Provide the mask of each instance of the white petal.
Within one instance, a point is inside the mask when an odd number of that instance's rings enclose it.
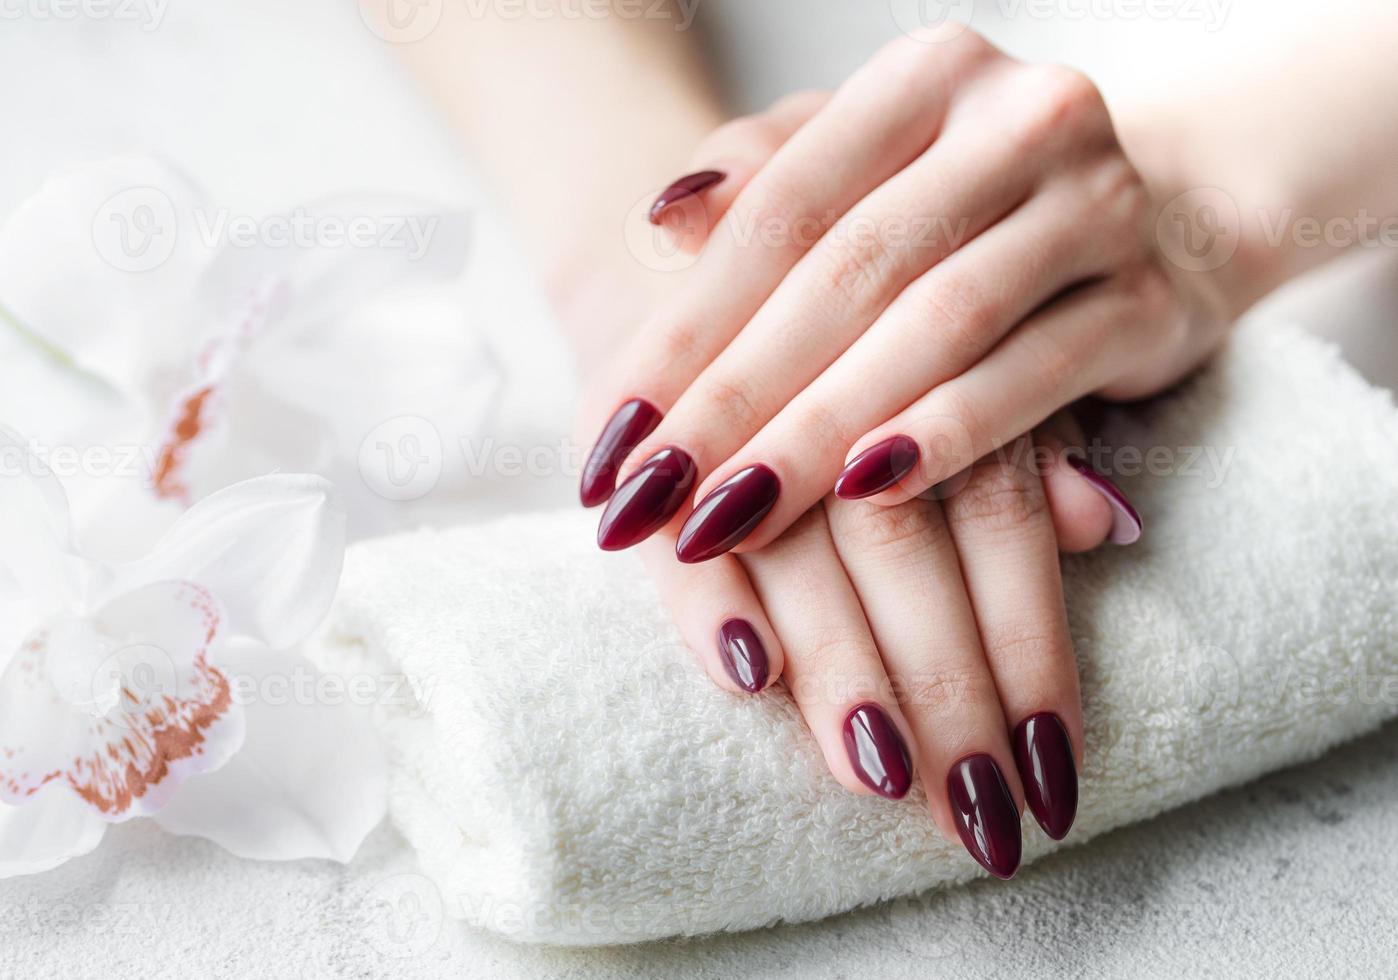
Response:
[[[185,512],[145,559],[115,569],[120,580],[129,583],[175,578],[198,582],[216,596],[227,612],[230,635],[249,637],[277,650],[291,646],[308,634],[324,617],[338,585],[345,545],[345,516],[331,485],[317,476],[275,475],[244,481],[214,493]]]
[[[39,873],[53,868],[72,858],[92,851],[100,843],[107,825],[78,800],[59,786],[49,788],[22,806],[0,805],[0,878]]]
[[[65,173],[48,181],[12,215],[0,231],[0,296],[23,330],[57,356],[124,391],[138,391],[166,367],[185,362],[200,321],[195,303],[202,272],[214,254],[200,234],[199,194],[185,177],[156,159],[125,156]]]
[[[233,701],[228,679],[212,663],[223,613],[210,594],[190,582],[162,582],[119,596],[89,619],[71,617],[49,622],[22,645],[0,676],[0,801],[22,806],[52,785],[65,787],[104,820],[119,821],[160,808],[183,778],[221,766],[238,748],[243,738],[243,713]]]
[[[67,502],[62,486],[19,434],[0,426],[0,667],[6,662],[20,640],[43,619],[52,615],[70,600],[83,575],[83,563],[71,554],[71,532]]]
[[[240,857],[268,860],[324,858],[348,862],[366,835],[384,818],[386,797],[386,771],[381,747],[370,722],[368,710],[298,654],[243,649],[224,658],[246,712],[249,730],[241,751],[221,769],[186,782],[154,819],[170,832],[208,838]]]

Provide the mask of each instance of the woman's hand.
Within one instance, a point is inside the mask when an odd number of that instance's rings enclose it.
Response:
[[[751,553],[770,543],[829,492],[895,506],[953,475],[1084,394],[1132,398],[1158,391],[1195,365],[1223,334],[1224,306],[1204,277],[1177,275],[1156,254],[1147,190],[1119,146],[1105,106],[1092,83],[1069,69],[1021,65],[968,31],[939,43],[903,38],[884,49],[831,96],[804,94],[715,131],[695,158],[695,170],[724,174],[687,182],[664,193],[655,220],[677,221],[682,248],[703,250],[678,292],[643,326],[614,364],[589,416],[594,433],[611,417],[588,465],[581,496],[590,505],[612,497],[599,528],[599,544],[608,549],[628,547],[682,516],[691,496],[698,501],[677,537],[681,561],[705,561],[734,548]]]
[[[993,874],[1007,879],[1020,863],[1020,814],[1026,803],[1046,833],[1060,840],[1074,821],[1083,729],[1076,668],[1064,613],[1057,550],[1087,550],[1109,535],[1126,541],[1140,531],[1129,506],[1113,502],[1097,476],[1084,476],[1062,438],[1077,441],[1069,419],[1059,415],[1039,432],[1037,449],[1025,436],[952,481],[945,500],[915,498],[887,508],[829,496],[762,551],[691,566],[675,562],[667,534],[656,535],[640,549],[685,638],[720,687],[755,694],[783,677],[836,778],[852,792],[901,798],[919,777],[938,825]]]

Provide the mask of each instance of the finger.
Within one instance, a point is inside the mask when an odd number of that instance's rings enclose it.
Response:
[[[936,501],[915,500],[891,509],[830,497],[826,503],[837,550],[854,585],[919,750],[920,770],[934,817],[949,839],[960,839],[977,861],[998,878],[1012,877],[1019,864],[1021,851],[1020,810],[1022,797],[1000,699],[980,645],[977,626],[960,573],[955,546]]]
[[[1041,481],[1030,471],[1031,442],[1027,435],[1007,446],[1005,452],[976,463],[963,484],[943,502],[984,649],[1013,739],[1017,766],[1029,809],[1049,836],[1062,840],[1074,820],[1077,802],[1077,768],[1080,764],[1083,728],[1077,670],[1068,629],[1060,576],[1057,544]]]
[[[658,196],[650,211],[651,222],[663,225],[681,249],[697,253],[713,225],[727,210],[736,195],[776,150],[829,99],[829,92],[799,92],[778,101],[767,112],[729,122],[710,135],[696,152],[696,170],[672,184]],[[645,399],[633,398],[610,406],[609,417],[583,467],[579,497],[586,508],[604,504],[615,489],[617,468],[638,443],[653,431],[662,418],[659,409]],[[582,424],[595,430],[595,422],[588,420]],[[585,407],[583,415],[594,414]]]
[[[695,255],[736,198],[774,153],[830,99],[831,92],[806,90],[784,97],[764,112],[726,122],[707,137],[696,150],[689,173],[667,186],[657,197],[648,214],[651,223],[664,228],[680,251]]]
[[[781,479],[781,497],[761,525],[743,544],[744,551],[761,547],[835,484],[840,495],[858,497],[874,494],[904,474],[890,468],[883,450],[871,453],[838,482],[843,460],[857,436],[903,409],[934,386],[969,368],[1017,323],[1072,284],[1104,274],[1121,258],[1114,244],[1120,237],[1099,235],[1092,219],[1101,212],[1076,181],[1059,182],[954,252],[906,288],[844,352],[798,393],[806,381],[791,356],[781,357],[782,370],[759,386],[767,409],[793,395],[757,433],[704,480],[697,491],[698,500],[740,470],[761,461]],[[706,445],[702,432],[722,433],[720,450],[743,439],[744,431],[733,420],[721,420],[717,403],[697,403],[707,384],[730,391],[754,374],[753,366],[772,362],[780,354],[764,350],[760,327],[781,291],[742,334],[701,376],[669,414],[654,438],[685,446]],[[814,252],[787,280],[794,283],[816,256]],[[812,311],[791,320],[804,325],[816,317]],[[820,296],[812,283],[804,294]],[[816,322],[823,335],[834,330]]]
[[[1161,334],[1177,328],[1177,314],[1166,282],[1154,272],[1148,270],[1074,288],[1022,323],[982,359],[963,373],[940,385],[856,442],[848,454],[851,463],[867,450],[899,435],[911,439],[918,449],[918,462],[897,484],[867,499],[884,506],[900,502],[968,468],[971,464],[1041,423],[1051,412],[1101,388],[1141,350],[1154,344],[1151,334]]]
[[[909,792],[918,762],[907,722],[900,710],[858,600],[835,551],[823,510],[816,507],[768,550],[743,560],[758,594],[786,645],[785,681],[838,782],[853,792],[897,799]]]
[[[1077,422],[1068,410],[1054,415],[1035,431],[1037,471],[1041,477],[1060,552],[1077,553],[1093,550],[1111,537],[1125,543],[1133,530],[1138,538],[1140,531],[1139,516],[1133,525],[1124,513],[1119,514],[1106,494],[1077,468],[1083,461],[1085,439]]]
[[[674,562],[670,545],[662,538],[655,538],[640,550],[651,577],[685,641],[717,685],[735,693],[754,694],[764,690],[781,675],[784,662],[782,647],[739,561],[735,558],[694,569]]]
[[[674,302],[644,325],[609,371],[600,410],[609,412],[632,399],[642,399],[663,414],[744,326],[781,281],[836,218],[922,153],[938,134],[947,106],[953,78],[992,49],[970,33],[940,46],[934,58],[924,45],[906,40],[893,44],[847,81],[824,106],[781,147],[735,199],[723,223],[724,232],[712,235]],[[615,477],[621,481],[664,446],[649,437],[635,447]],[[587,424],[597,431],[606,417],[589,413]],[[732,411],[741,412],[740,397],[735,395]]]

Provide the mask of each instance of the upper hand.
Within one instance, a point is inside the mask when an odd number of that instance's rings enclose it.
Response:
[[[968,32],[938,44],[904,38],[884,49],[831,96],[808,92],[716,130],[699,150],[695,169],[722,171],[724,179],[675,202],[659,217],[678,222],[682,246],[703,251],[675,296],[645,323],[615,362],[588,412],[594,432],[621,406],[625,411],[598,443],[584,485],[584,502],[598,503],[631,477],[604,514],[598,540],[605,548],[627,547],[684,516],[690,498],[699,501],[677,539],[684,562],[761,548],[831,490],[894,505],[953,475],[1084,394],[1127,399],[1155,392],[1191,368],[1223,334],[1222,305],[1200,278],[1181,275],[1156,254],[1149,192],[1119,145],[1107,110],[1094,85],[1073,70],[1021,64]]]

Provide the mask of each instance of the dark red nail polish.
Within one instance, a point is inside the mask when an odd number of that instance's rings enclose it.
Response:
[[[850,711],[843,724],[843,734],[845,747],[856,774],[863,783],[880,796],[891,799],[899,799],[906,795],[912,784],[912,767],[910,757],[901,735],[885,711],[877,704],[869,702],[858,705]]]
[[[694,484],[697,470],[690,456],[679,448],[667,447],[653,455],[616,490],[603,513],[598,526],[598,544],[604,551],[616,551],[633,546],[664,526],[688,498]]]
[[[913,469],[919,458],[918,445],[909,437],[898,435],[877,444],[859,454],[847,465],[838,478],[834,490],[836,495],[845,499],[860,499],[874,495],[894,485]]]
[[[584,507],[592,507],[604,502],[613,493],[617,470],[628,454],[657,427],[663,417],[660,411],[647,401],[640,399],[631,399],[620,406],[608,421],[591,452],[583,470],[579,495]]]
[[[1014,731],[1013,744],[1016,764],[1024,786],[1027,806],[1046,834],[1056,840],[1063,840],[1075,819],[1078,797],[1078,780],[1071,744],[1065,727],[1055,714],[1042,712],[1024,719]]]
[[[998,878],[1007,879],[1015,874],[1021,859],[1020,817],[1000,769],[989,755],[979,754],[963,759],[952,767],[947,779],[948,796],[959,836],[967,850],[983,867]]]
[[[732,679],[742,688],[750,693],[759,693],[766,685],[769,678],[769,662],[764,646],[751,624],[741,619],[730,619],[723,623],[718,632],[718,644],[726,670]]]
[[[661,224],[663,213],[675,203],[700,193],[724,180],[727,176],[725,172],[714,170],[706,170],[681,177],[662,191],[653,204],[649,213],[649,221],[655,225]]]
[[[695,563],[711,559],[728,551],[742,541],[774,506],[780,490],[780,480],[770,468],[759,464],[740,471],[709,494],[698,504],[683,526],[677,544],[676,553],[680,562]]]
[[[1093,469],[1087,461],[1077,456],[1069,456],[1067,462],[1091,484],[1094,489],[1105,497],[1112,509],[1113,523],[1108,539],[1118,545],[1130,545],[1140,538],[1143,526],[1140,516],[1127,498],[1113,482]]]

